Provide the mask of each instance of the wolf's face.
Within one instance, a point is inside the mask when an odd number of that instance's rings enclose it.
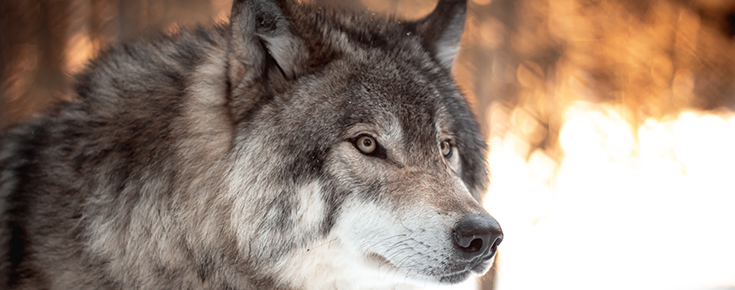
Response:
[[[399,60],[375,60],[360,67],[373,72],[360,76],[354,76],[345,88],[342,119],[347,120],[338,139],[334,141],[325,163],[325,173],[342,199],[336,211],[335,223],[330,236],[353,254],[352,260],[370,265],[379,279],[425,282],[460,282],[473,273],[485,273],[502,237],[499,225],[484,211],[469,189],[478,190],[477,185],[463,180],[463,172],[468,179],[476,168],[462,161],[482,149],[474,146],[467,138],[479,138],[466,128],[473,128],[448,105],[462,99],[455,87],[446,82],[433,82],[426,72],[402,71]]]
[[[465,279],[472,273],[485,273],[503,236],[500,226],[480,205],[480,197],[486,188],[485,146],[476,123],[450,75],[463,25],[466,3],[462,1],[440,1],[435,12],[420,21],[401,24],[368,14],[343,14],[318,7],[299,7],[285,1],[241,1],[234,4],[229,55],[232,115],[237,121],[236,164],[229,196],[233,199],[232,228],[237,234],[239,251],[252,266],[271,276],[275,283],[298,287],[348,288],[354,285],[377,286],[408,282],[456,283]],[[237,100],[244,95],[255,96],[257,101]],[[265,260],[277,260],[276,266],[265,267]]]

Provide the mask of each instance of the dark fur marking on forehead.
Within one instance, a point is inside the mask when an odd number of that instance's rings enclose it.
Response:
[[[398,61],[391,64],[386,75],[380,75],[380,72],[372,74],[357,75],[354,81],[366,95],[368,106],[375,104],[375,106],[366,108],[365,110],[377,114],[386,114],[392,117],[382,119],[393,119],[397,120],[402,129],[404,141],[408,144],[419,145],[429,144],[433,147],[435,136],[436,108],[441,106],[441,97],[437,96],[432,84],[420,73],[416,73],[416,69],[410,65]],[[387,124],[377,124],[383,127]],[[374,69],[379,72],[380,67]],[[381,66],[380,63],[374,66]]]
[[[486,146],[473,115],[468,109],[468,105],[456,87],[448,70],[438,69],[436,65],[427,65],[426,60],[419,57],[392,59],[401,55],[391,55],[391,59],[364,60],[368,62],[355,65],[346,91],[342,96],[346,115],[341,118],[343,124],[352,124],[360,122],[373,123],[379,121],[370,115],[389,113],[397,117],[403,129],[405,143],[410,145],[415,155],[439,154],[436,126],[439,111],[445,111],[447,120],[442,129],[451,134],[460,153],[461,178],[478,200],[487,186]]]
[[[357,75],[353,82],[363,88],[365,93],[371,94],[368,100],[375,99],[384,100],[375,103],[384,103],[383,107],[367,106],[364,112],[388,112],[397,117],[403,129],[404,141],[411,156],[425,156],[423,162],[437,163],[439,159],[437,134],[447,133],[452,136],[459,153],[462,180],[478,200],[487,186],[486,146],[474,116],[468,109],[468,105],[445,70],[430,70],[417,67],[417,63],[410,60],[394,62],[398,72],[408,71],[421,72],[415,76],[402,74],[397,78],[385,79],[375,75]],[[440,117],[446,120],[442,123],[444,132],[436,132],[436,123]],[[428,157],[436,155],[435,158]]]

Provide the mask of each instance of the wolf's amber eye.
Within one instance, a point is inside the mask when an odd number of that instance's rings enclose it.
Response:
[[[363,136],[359,138],[358,138],[356,142],[356,146],[361,152],[365,154],[369,154],[373,153],[376,150],[377,146],[377,144],[373,137],[367,136]]]
[[[440,147],[442,155],[446,158],[447,158],[451,157],[452,153],[453,152],[451,142],[450,144],[449,140],[444,140],[443,142],[442,140]]]

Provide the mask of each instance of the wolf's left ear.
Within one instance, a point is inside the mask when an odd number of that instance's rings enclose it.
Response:
[[[417,34],[423,38],[423,44],[432,54],[435,59],[443,66],[451,71],[459,49],[460,42],[464,29],[467,7],[467,0],[439,0],[437,6],[432,13],[422,19],[416,21],[407,25],[410,30],[414,30]]]
[[[268,55],[274,60],[287,79],[293,79],[301,75],[300,65],[307,56],[303,40],[295,33],[288,15],[284,13],[294,5],[293,0],[234,0],[231,15],[231,36],[229,49],[232,56],[238,59],[241,65],[247,70],[262,71],[257,68],[266,68]]]

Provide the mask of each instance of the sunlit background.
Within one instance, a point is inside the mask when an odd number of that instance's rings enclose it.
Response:
[[[735,290],[735,64],[735,0],[470,0],[470,11],[455,73],[481,124],[490,147],[492,183],[484,204],[502,225],[506,235],[495,266],[487,276],[459,287],[507,290],[534,289],[660,289]],[[70,99],[70,75],[79,71],[90,57],[114,43],[138,40],[156,31],[226,19],[231,0],[8,0],[0,2],[0,130],[27,119],[56,101]],[[409,19],[419,18],[434,9],[437,0],[355,0],[370,10],[393,13]],[[318,3],[347,3],[339,0],[312,0]]]

